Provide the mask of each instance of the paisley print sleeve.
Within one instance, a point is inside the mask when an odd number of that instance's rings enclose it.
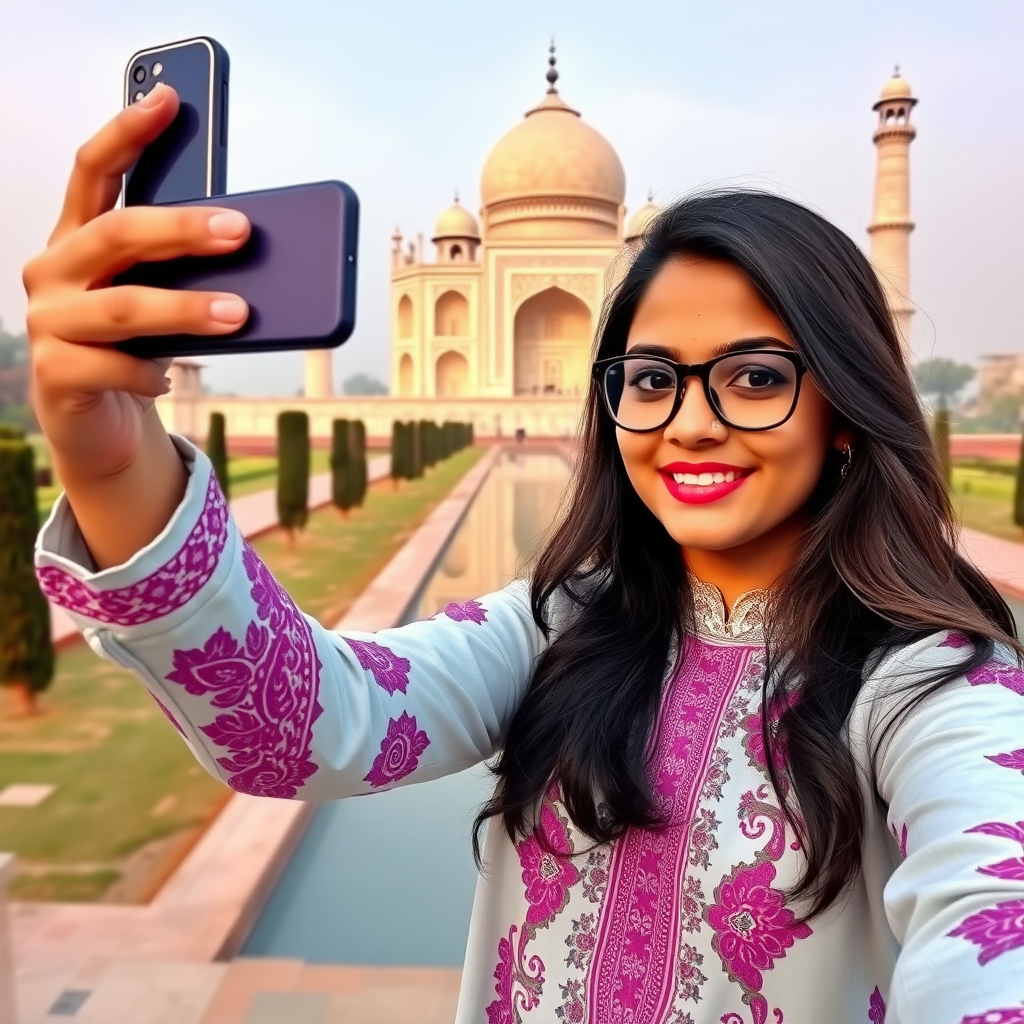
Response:
[[[134,671],[205,768],[239,792],[279,798],[328,799],[374,792],[451,773],[486,759],[496,750],[528,680],[544,639],[532,618],[527,585],[522,581],[478,600],[452,606],[429,620],[379,632],[339,635],[301,612],[238,531],[206,457],[185,440],[174,438],[190,473],[186,495],[162,534],[122,566],[95,573],[70,508],[62,497],[40,534],[36,557],[38,578],[49,599],[67,611],[97,653]]]
[[[1021,1004],[1024,973],[1024,780],[1019,761],[1024,738],[1024,673],[1007,651],[931,695],[896,720],[895,727],[877,749],[873,763],[877,791],[886,806],[896,865],[884,893],[885,912],[901,949],[891,987],[886,1018],[909,1024],[948,1020],[953,1024],[1011,1018],[1019,1011],[993,1010]],[[963,663],[968,642],[958,634],[938,634],[888,659],[864,688],[874,705],[871,717],[875,737],[901,697],[895,689],[946,666]]]

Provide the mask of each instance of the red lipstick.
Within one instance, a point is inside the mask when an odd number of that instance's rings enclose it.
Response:
[[[749,468],[713,462],[691,463],[677,462],[661,467],[658,471],[664,481],[669,492],[676,499],[687,504],[707,504],[721,499],[737,490],[754,470]]]

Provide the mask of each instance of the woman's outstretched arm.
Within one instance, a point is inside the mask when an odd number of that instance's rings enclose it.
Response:
[[[374,792],[455,772],[487,758],[496,749],[529,678],[544,640],[531,615],[527,583],[520,582],[478,601],[453,606],[429,620],[375,633],[338,635],[302,614],[241,535],[230,515],[207,457],[183,440],[175,439],[188,478],[184,498],[159,536],[122,565],[96,571],[69,503],[62,496],[40,536],[37,552],[38,575],[46,594],[70,613],[96,653],[135,672],[206,769],[236,790],[255,795],[320,800]]]

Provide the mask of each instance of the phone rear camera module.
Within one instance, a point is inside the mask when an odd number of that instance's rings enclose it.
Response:
[[[133,70],[133,78],[135,82],[140,84],[146,79],[146,70],[141,64]]]
[[[138,91],[133,98],[133,101],[136,102],[140,101],[144,97],[145,93],[142,91]]]
[[[152,69],[152,73],[154,77],[158,77],[162,74],[163,67],[162,63],[158,61],[153,65]]]

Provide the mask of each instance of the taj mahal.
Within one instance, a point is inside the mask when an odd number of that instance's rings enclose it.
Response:
[[[479,438],[503,437],[524,430],[529,437],[570,437],[575,431],[581,395],[586,387],[593,334],[603,302],[657,208],[652,199],[627,217],[625,171],[615,148],[561,96],[553,45],[548,62],[546,93],[494,146],[483,163],[478,216],[456,200],[436,220],[429,253],[421,236],[405,240],[397,228],[391,240],[391,393],[386,396],[334,396],[332,385],[332,349],[305,353],[304,396],[261,399],[204,395],[199,362],[179,359],[171,368],[172,391],[157,404],[167,428],[201,441],[212,411],[224,412],[229,438],[273,442],[278,413],[290,408],[307,411],[314,439],[327,439],[335,418],[363,419],[370,439],[389,438],[393,420],[471,421]],[[909,239],[912,228],[909,197],[909,147],[915,135],[910,114],[917,101],[897,68],[873,106],[879,118],[873,135],[878,154],[869,251],[906,344],[912,308],[909,295]]]

